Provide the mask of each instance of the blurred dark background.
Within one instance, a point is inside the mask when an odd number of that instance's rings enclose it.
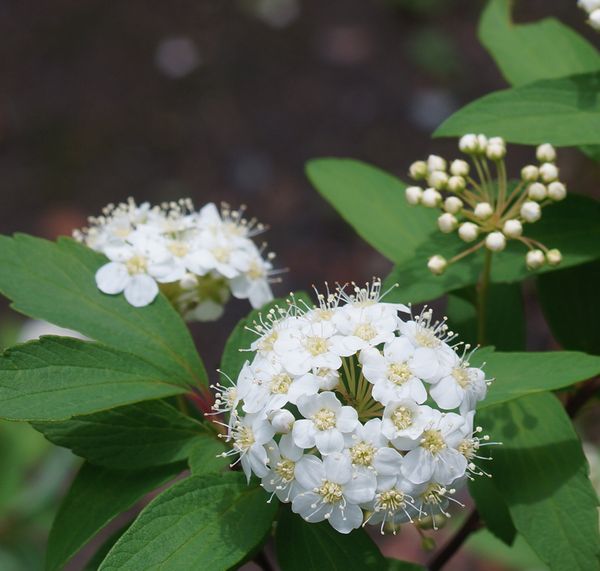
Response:
[[[156,202],[190,196],[198,207],[209,200],[248,205],[248,214],[271,226],[267,238],[280,266],[291,268],[275,291],[277,295],[329,281],[365,280],[388,272],[391,264],[360,240],[311,186],[303,174],[304,162],[316,156],[347,156],[371,162],[405,178],[409,163],[432,152],[454,157],[456,140],[430,140],[430,134],[441,121],[464,104],[484,94],[507,86],[492,60],[477,41],[476,28],[483,2],[463,0],[193,0],[111,2],[64,0],[49,2],[2,0],[0,12],[0,233],[23,231],[50,238],[69,233],[108,203],[131,197]],[[584,24],[584,15],[573,1],[520,0],[514,17],[521,22],[554,15],[598,45],[600,37]],[[195,326],[200,348],[210,370],[214,370],[228,332],[249,309],[246,302],[233,302],[220,323]],[[589,194],[598,190],[597,167],[576,150],[562,150],[558,156],[563,177],[572,190]],[[529,348],[549,348],[554,343],[529,292]],[[532,148],[510,147],[515,169],[533,158]],[[5,310],[0,316],[7,324],[15,319]]]

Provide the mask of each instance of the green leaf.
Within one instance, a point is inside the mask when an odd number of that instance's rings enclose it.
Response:
[[[597,302],[598,286],[600,275],[600,262],[596,262],[538,276],[536,281],[538,296],[545,316],[555,338],[566,349],[580,350],[595,354],[600,354],[600,306]]]
[[[72,329],[112,347],[130,352],[165,370],[172,378],[188,384],[207,383],[207,374],[195,348],[191,337],[183,321],[164,296],[160,295],[148,307],[138,308],[130,306],[121,295],[112,296],[101,293],[95,285],[95,272],[106,261],[105,257],[68,238],[60,238],[56,243],[22,234],[12,237],[0,236],[0,291],[11,300],[13,309],[31,317],[43,319],[60,326]]]
[[[530,83],[539,79],[557,78],[577,74],[600,70],[600,53],[588,42],[572,29],[553,18],[546,18],[538,22],[523,24],[516,24],[511,21],[511,0],[490,0],[483,12],[479,25],[479,38],[496,62],[506,80],[516,86]]]
[[[202,439],[202,441],[198,442],[191,448],[188,461],[192,474],[196,476],[221,472],[228,468],[231,461],[229,457],[225,457],[220,456],[223,452],[227,451],[227,447],[221,442],[213,438],[211,439]]]
[[[91,463],[111,468],[132,470],[172,463],[186,459],[196,444],[207,444],[215,439],[209,433],[207,427],[200,422],[184,415],[164,401],[156,400],[121,407],[99,413],[76,417],[65,422],[35,423],[34,428],[44,434],[48,440],[59,446],[68,448]]]
[[[553,395],[544,393],[529,396],[485,410],[478,416],[478,420],[495,441],[501,441],[504,445],[493,447],[493,461],[485,463],[485,469],[492,473],[494,482],[507,505],[516,528],[543,561],[553,570],[593,571],[600,568],[598,556],[600,541],[598,530],[598,499],[589,479],[587,463],[578,438],[563,408]]]
[[[140,358],[99,344],[61,337],[44,337],[38,341],[18,345],[5,351],[0,357],[0,417],[10,420],[43,421],[65,420],[73,416],[87,414],[144,400],[149,400],[186,392],[186,388],[178,385],[178,379],[171,379],[162,371]]]
[[[214,571],[226,570],[241,562],[251,551],[261,543],[271,528],[271,524],[277,508],[277,502],[267,503],[268,496],[260,487],[248,486],[243,475],[239,473],[230,472],[222,475],[193,476],[173,486],[153,500],[142,512],[129,529],[114,546],[98,571],[129,571],[133,570],[148,571],[163,569],[171,571],[188,571],[194,569],[204,569]]]
[[[558,146],[573,146],[591,144],[600,144],[600,71],[560,78],[539,80],[529,84],[488,94],[464,107],[447,119],[434,133],[434,137],[456,137],[466,133],[475,132],[504,137],[508,142],[528,144],[539,144],[548,142]]]
[[[334,530],[328,522],[324,522],[316,524],[306,522],[298,515],[286,508],[282,513],[277,525],[276,538],[277,557],[282,571],[321,571],[325,569],[329,571],[355,571],[378,570],[386,568],[386,562],[379,549],[363,529],[355,530],[346,535],[340,533]]]
[[[390,558],[386,558],[386,571],[426,571],[426,568],[418,564],[399,560]]]
[[[147,494],[176,476],[182,469],[182,464],[176,464],[134,472],[128,471],[113,471],[88,464],[84,464],[77,475],[56,516],[49,536],[46,560],[46,571],[62,570],[66,563],[89,541],[102,529],[118,515],[131,507]]]
[[[359,161],[348,159],[325,158],[310,161],[306,167],[308,177],[313,185],[323,196],[357,232],[365,240],[386,257],[399,264],[411,259],[417,249],[428,237],[435,225],[435,216],[433,212],[425,208],[412,209],[406,201],[404,191],[405,185],[395,177],[383,171]]]
[[[494,378],[485,400],[481,401],[478,406],[479,410],[489,408],[496,404],[516,399],[523,396],[566,387],[578,382],[591,378],[600,372],[600,357],[589,355],[584,353],[563,351],[557,352],[526,352],[520,353],[484,352],[476,352],[471,360],[472,363],[478,365],[485,361],[485,370],[487,378]]]

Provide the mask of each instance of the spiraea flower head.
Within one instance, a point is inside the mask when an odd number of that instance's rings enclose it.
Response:
[[[482,369],[470,364],[473,353],[461,348],[445,320],[435,321],[431,310],[426,308],[416,316],[406,305],[385,302],[379,280],[361,287],[353,285],[318,295],[317,306],[289,300],[287,308],[273,309],[260,322],[248,328],[258,336],[249,349],[256,351],[229,387],[219,387],[215,408],[226,431],[222,437],[232,445],[229,454],[237,459],[249,480],[253,475],[261,479],[263,487],[284,502],[291,503],[292,510],[309,522],[328,521],[339,532],[346,533],[368,523],[396,531],[398,526],[447,513],[446,507],[455,490],[466,480],[482,473],[473,464],[483,439],[475,435],[482,429],[472,429],[475,407],[486,395],[488,382]]]
[[[525,257],[525,265],[533,271],[546,263],[555,265],[561,262],[560,251],[551,249],[527,235],[527,226],[540,220],[544,206],[563,200],[567,194],[566,185],[559,180],[559,170],[555,163],[557,154],[553,146],[547,143],[536,147],[536,157],[539,164],[524,165],[520,172],[520,181],[515,185],[509,185],[504,158],[506,154],[506,144],[502,138],[468,133],[459,140],[459,149],[468,156],[472,164],[460,158],[450,162],[433,154],[425,161],[418,161],[412,165],[409,173],[415,181],[424,180],[429,187],[413,186],[406,188],[406,197],[409,204],[442,209],[437,221],[439,230],[447,235],[457,232],[461,240],[472,245],[449,260],[438,254],[429,258],[427,263],[431,272],[438,275],[444,272],[449,265],[482,248],[496,253],[504,250],[510,240],[524,244],[529,252]],[[543,262],[539,264],[540,259],[537,251],[543,252]]]
[[[132,198],[125,203],[107,206],[101,216],[89,219],[89,227],[74,232],[74,237],[91,248],[106,255],[109,261],[96,272],[96,282],[99,289],[106,294],[122,294],[130,304],[137,307],[146,306],[162,291],[187,320],[215,320],[222,314],[224,306],[231,294],[236,298],[247,299],[257,309],[273,298],[270,285],[276,272],[272,265],[273,254],[264,252],[265,245],[257,246],[252,239],[266,229],[254,219],[246,220],[243,216],[244,209],[232,210],[225,204],[220,210],[211,202],[196,212],[190,199],[153,206],[148,203],[137,205]]]

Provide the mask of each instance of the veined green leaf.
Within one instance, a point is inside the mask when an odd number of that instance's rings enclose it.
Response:
[[[190,451],[188,461],[192,474],[196,476],[218,473],[227,469],[232,460],[230,457],[223,457],[220,455],[228,450],[225,444],[213,438],[195,442]]]

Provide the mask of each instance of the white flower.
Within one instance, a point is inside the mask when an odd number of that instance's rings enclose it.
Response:
[[[463,160],[453,160],[450,166],[450,173],[455,176],[460,176],[464,177],[468,175],[470,170],[469,164]]]
[[[306,449],[316,446],[323,455],[341,451],[344,446],[344,433],[352,432],[358,424],[358,415],[356,410],[350,406],[343,406],[333,392],[324,392],[317,395],[299,397],[298,406],[300,413],[304,418],[296,421],[292,431],[294,442],[299,446]]]
[[[378,480],[378,484],[374,499],[365,506],[371,514],[367,520],[368,523],[374,525],[381,523],[380,530],[384,535],[384,529],[386,525],[391,525],[394,535],[396,532],[396,526],[400,524],[408,521],[412,522],[416,514],[417,510],[413,503],[413,494],[418,487],[399,474],[381,481]]]
[[[252,472],[260,477],[266,476],[269,470],[267,466],[268,462],[267,452],[265,446],[274,437],[274,431],[267,419],[257,415],[249,415],[238,418],[232,429],[233,448],[232,453],[239,453],[242,467],[249,482]]]
[[[419,406],[413,401],[409,399],[389,402],[384,409],[382,421],[382,434],[391,441],[394,446],[400,450],[409,450],[413,448],[423,432],[433,418],[434,409],[426,405]]]
[[[425,189],[421,198],[421,203],[425,206],[431,208],[437,207],[441,202],[442,196],[436,189],[432,188]]]
[[[546,252],[546,258],[549,264],[552,266],[559,265],[562,260],[562,256],[561,252],[557,249],[556,248],[550,250]]]
[[[433,154],[428,156],[427,163],[427,167],[429,172],[440,171],[445,171],[447,165],[446,161],[441,157]]]
[[[463,206],[463,202],[459,197],[449,196],[444,202],[444,208],[448,213],[455,214],[459,213]]]
[[[428,173],[427,164],[423,161],[416,161],[410,165],[409,170],[409,174],[412,179],[417,180],[425,179]]]
[[[539,170],[537,166],[533,165],[527,165],[521,169],[521,177],[524,181],[533,182],[537,181],[539,177]]]
[[[381,303],[363,306],[348,304],[338,310],[332,320],[339,333],[346,336],[346,344],[350,344],[354,348],[354,352],[359,349],[375,346],[394,339],[398,321],[397,312],[393,306]]]
[[[556,157],[556,151],[551,144],[545,143],[546,144],[539,145],[536,150],[536,158],[542,163],[547,162],[551,162],[555,161]],[[595,0],[593,1],[599,1]],[[599,4],[600,7],[600,1]]]
[[[552,163],[547,162],[542,164],[539,168],[540,177],[543,182],[549,183],[558,179],[559,173],[558,168]]]
[[[492,216],[493,212],[492,206],[487,202],[481,202],[476,205],[474,210],[474,214],[478,219],[483,220],[487,219]]]
[[[290,502],[303,490],[295,478],[296,463],[303,457],[303,450],[294,444],[290,434],[286,434],[280,438],[279,445],[273,441],[266,446],[269,463],[269,470],[262,478],[261,484],[266,491],[275,493],[280,500],[284,502]]]
[[[600,8],[591,12],[589,16],[589,23],[592,28],[597,31],[600,31]]]

